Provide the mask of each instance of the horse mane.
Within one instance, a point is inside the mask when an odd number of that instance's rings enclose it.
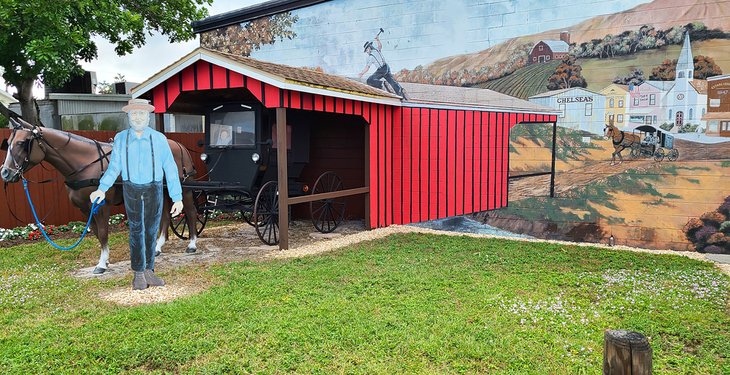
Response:
[[[96,145],[95,140],[73,133],[59,129],[49,128],[44,127],[42,132],[50,131],[50,133],[54,133],[61,134],[68,137],[73,140],[85,143],[92,146]],[[97,141],[103,146],[109,145],[111,148],[112,144],[108,142]]]

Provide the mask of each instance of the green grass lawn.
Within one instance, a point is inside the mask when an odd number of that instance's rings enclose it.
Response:
[[[680,257],[643,254],[547,244],[412,234],[393,236],[321,256],[259,263],[246,262],[205,268],[192,267],[165,274],[168,280],[183,280],[186,274],[210,279],[215,286],[205,292],[166,304],[124,308],[96,299],[98,292],[130,283],[128,279],[79,281],[66,276],[83,252],[94,252],[88,241],[80,252],[59,253],[39,243],[0,250],[0,373],[119,372],[210,372],[394,373],[405,372],[432,373],[487,372],[512,373],[600,373],[605,329],[635,329],[648,335],[654,351],[655,373],[729,374],[730,318],[728,307],[729,279],[709,264]]]

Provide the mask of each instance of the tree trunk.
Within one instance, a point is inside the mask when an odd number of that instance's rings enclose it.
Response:
[[[33,91],[34,79],[26,79],[17,87],[18,91],[17,98],[20,103],[22,117],[28,122],[37,126],[41,126],[39,111],[33,95]]]

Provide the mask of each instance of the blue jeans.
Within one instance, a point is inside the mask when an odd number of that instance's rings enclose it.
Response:
[[[156,243],[162,211],[163,194],[162,187],[162,182],[153,182],[146,184],[137,184],[124,180],[123,189],[123,195],[129,227],[129,242],[131,266],[132,270],[140,272],[146,269],[154,270]]]

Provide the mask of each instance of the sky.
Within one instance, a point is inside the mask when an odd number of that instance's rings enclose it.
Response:
[[[165,36],[156,34],[149,37],[144,47],[135,50],[132,54],[120,57],[115,52],[112,45],[101,38],[95,38],[98,48],[98,58],[90,62],[79,62],[83,69],[96,72],[98,82],[113,82],[115,76],[120,73],[124,75],[128,82],[141,82],[186,54],[199,45],[197,37],[187,42],[171,44]],[[209,9],[209,14],[214,15],[264,2],[266,0],[214,0],[212,5]],[[33,91],[36,97],[43,97],[43,88],[37,86]],[[5,89],[5,84],[0,77],[0,89]],[[11,92],[15,91],[10,87]]]
[[[128,82],[141,82],[199,46],[198,37],[187,42],[173,44],[168,41],[167,37],[157,34],[148,38],[144,47],[135,50],[132,54],[120,57],[114,52],[113,45],[100,38],[96,39],[99,58],[90,62],[82,62],[81,66],[87,70],[96,72],[98,82],[106,81],[113,82],[115,76],[119,73],[123,74]],[[212,5],[209,9],[209,15],[215,15],[264,2],[264,0],[214,0]]]

